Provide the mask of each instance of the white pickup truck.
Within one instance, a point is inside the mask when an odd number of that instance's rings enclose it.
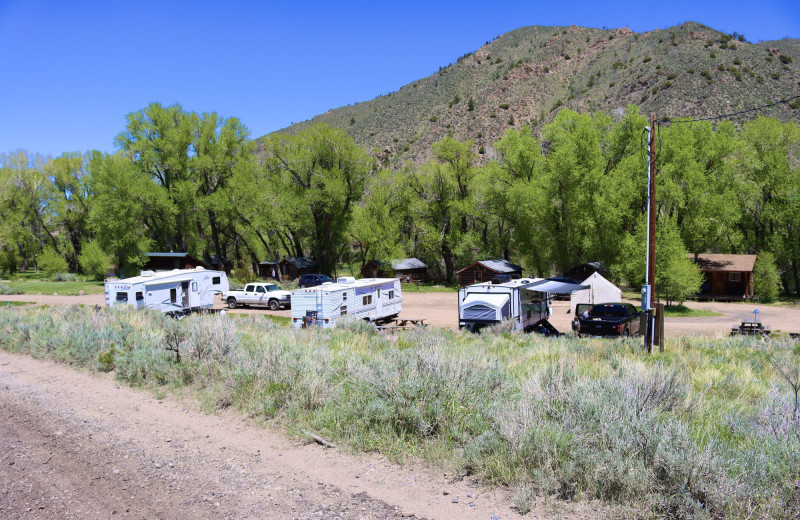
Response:
[[[226,302],[229,308],[234,309],[240,306],[257,305],[268,306],[270,310],[278,310],[282,307],[290,308],[290,303],[291,293],[280,289],[277,285],[270,283],[250,283],[245,286],[244,290],[239,290],[229,291],[222,294],[223,301]]]

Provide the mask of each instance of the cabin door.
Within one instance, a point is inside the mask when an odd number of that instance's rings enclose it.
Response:
[[[181,282],[182,300],[182,308],[189,308],[189,283],[190,282],[186,281]]]

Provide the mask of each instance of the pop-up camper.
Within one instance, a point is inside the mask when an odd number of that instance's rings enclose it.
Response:
[[[356,280],[348,277],[338,279],[336,283],[326,283],[313,287],[294,290],[291,295],[292,323],[296,328],[313,325],[329,328],[334,327],[337,319],[349,315],[372,322],[393,318],[401,313],[402,295],[400,280],[393,278],[372,278]]]
[[[162,272],[144,271],[138,276],[119,280],[106,280],[105,285],[105,298],[107,306],[131,305],[135,308],[155,309],[172,316],[182,316],[203,309],[213,308],[215,295],[229,290],[229,285],[225,272],[206,270],[201,266],[194,269],[177,269]]]
[[[501,283],[485,282],[464,287],[459,290],[459,327],[475,332],[484,327],[498,323],[505,319],[512,319],[515,329],[527,331],[535,330],[541,323],[546,323],[549,316],[549,302],[552,294],[566,294],[585,289],[585,286],[534,278],[532,279],[515,279]],[[546,328],[554,331],[548,322]]]

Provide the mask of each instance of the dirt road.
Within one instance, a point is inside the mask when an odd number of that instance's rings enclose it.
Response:
[[[685,302],[686,307],[714,311],[723,315],[716,317],[678,318],[665,318],[665,332],[668,337],[699,334],[707,336],[727,336],[734,325],[738,325],[744,317],[752,317],[752,311],[758,306],[760,319],[771,327],[772,331],[793,332],[800,332],[800,308],[749,303],[704,302]],[[403,310],[400,317],[415,318],[424,318],[429,326],[458,329],[458,293],[403,293]],[[42,304],[66,304],[77,303],[91,305],[104,305],[104,296],[99,294],[80,296],[42,295],[24,295],[2,296],[3,300],[31,301]],[[556,301],[552,303],[554,312],[550,321],[560,332],[570,332],[572,315],[567,313],[569,306],[569,301]],[[233,313],[262,313],[290,317],[292,312],[288,310],[272,311],[260,308],[236,309]],[[222,302],[218,301],[216,308],[225,308]]]
[[[173,398],[158,399],[150,393],[118,386],[111,375],[94,376],[62,366],[0,351],[0,518],[75,519],[115,518],[346,518],[381,519],[418,518],[499,519],[517,518],[506,492],[486,492],[474,482],[450,482],[449,475],[414,466],[400,467],[377,455],[357,456],[301,441],[290,441],[285,435],[248,422],[234,412],[211,416],[200,412],[192,401]],[[562,518],[577,518],[594,512],[582,505],[566,504],[560,512]],[[533,512],[549,516],[548,509]]]

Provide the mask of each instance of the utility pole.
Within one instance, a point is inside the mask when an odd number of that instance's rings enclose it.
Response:
[[[652,301],[655,294],[656,230],[656,170],[655,166],[656,120],[655,113],[651,113],[651,126],[646,128],[648,132],[648,198],[647,245],[647,260],[645,284],[642,288],[642,310],[647,312],[647,326],[644,336],[644,345],[648,352],[652,353],[655,329],[654,310]]]

